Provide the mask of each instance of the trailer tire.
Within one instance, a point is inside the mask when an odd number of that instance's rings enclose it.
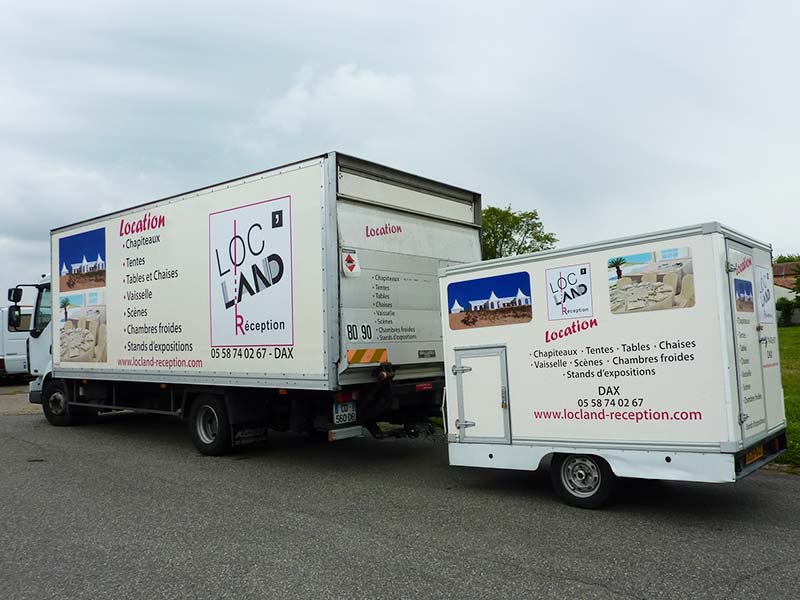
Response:
[[[574,454],[556,454],[552,460],[550,470],[551,482],[556,493],[564,502],[572,506],[589,509],[598,508],[606,503],[611,496],[616,484],[616,477],[606,461],[598,456]]]
[[[230,422],[226,404],[223,397],[212,395],[198,397],[192,404],[190,414],[189,423],[191,438],[197,450],[204,455],[219,456],[229,452],[232,446]]]
[[[74,424],[75,420],[75,416],[69,404],[69,394],[66,386],[63,381],[51,379],[45,383],[42,395],[42,404],[43,412],[47,420],[51,425],[58,426],[68,426]]]

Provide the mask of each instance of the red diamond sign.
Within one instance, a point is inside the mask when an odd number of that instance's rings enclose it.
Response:
[[[356,261],[355,260],[350,253],[344,258],[344,263],[347,269],[351,272],[355,269],[356,265]]]

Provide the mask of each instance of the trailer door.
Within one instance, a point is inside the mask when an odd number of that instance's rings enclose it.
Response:
[[[763,325],[759,323],[756,308],[756,291],[754,271],[754,259],[752,249],[732,241],[727,241],[728,266],[733,322],[740,409],[740,417],[743,444],[747,446],[765,435],[767,431],[766,404],[761,347],[764,340]]]
[[[455,350],[455,364],[451,367],[457,382],[458,418],[457,424],[461,442],[510,443],[511,439],[509,417],[509,400],[506,355],[505,347],[488,347]]]

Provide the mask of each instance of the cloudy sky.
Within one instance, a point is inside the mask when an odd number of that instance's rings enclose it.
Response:
[[[0,290],[48,270],[49,228],[331,150],[338,150],[481,192],[485,203],[539,211],[547,229],[559,236],[561,246],[716,219],[774,244],[776,252],[800,251],[800,65],[799,4],[792,2],[469,2],[236,2],[207,4],[200,2],[0,2]]]

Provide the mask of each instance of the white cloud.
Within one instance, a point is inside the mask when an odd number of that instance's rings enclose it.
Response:
[[[376,153],[391,160],[391,149],[397,145],[398,131],[408,133],[418,128],[421,117],[417,87],[412,77],[402,73],[384,73],[350,64],[345,64],[326,69],[301,68],[290,84],[272,99],[257,105],[249,123],[232,126],[232,153],[244,152],[264,157],[264,166],[332,150],[361,153],[376,160]]]
[[[282,96],[268,105],[258,123],[275,132],[289,136],[296,135],[310,128],[326,127],[341,135],[347,135],[348,129],[362,130],[361,123],[368,123],[372,126],[385,120],[396,120],[416,111],[414,85],[410,76],[378,73],[349,64],[336,67],[331,72],[318,75],[307,69],[302,70],[297,82]]]

